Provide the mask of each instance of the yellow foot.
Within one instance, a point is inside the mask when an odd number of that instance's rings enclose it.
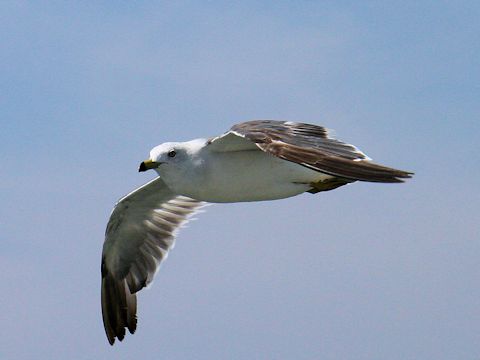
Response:
[[[353,181],[348,180],[339,178],[334,178],[325,180],[322,181],[309,183],[313,187],[307,192],[314,194],[318,193],[319,192],[332,190],[349,183]]]

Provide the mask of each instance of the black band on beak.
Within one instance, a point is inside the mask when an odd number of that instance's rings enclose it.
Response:
[[[158,168],[158,166],[162,163],[160,162],[156,162],[149,159],[142,162],[139,167],[139,172],[143,172],[148,170]]]
[[[140,167],[139,165],[139,169],[138,171],[140,172],[144,172],[148,170],[147,166],[146,166],[145,162],[141,162]]]

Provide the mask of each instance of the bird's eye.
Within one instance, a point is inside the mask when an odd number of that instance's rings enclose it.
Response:
[[[174,150],[172,150],[168,152],[168,156],[172,158],[175,157],[176,153]]]

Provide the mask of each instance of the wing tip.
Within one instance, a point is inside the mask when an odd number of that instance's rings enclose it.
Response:
[[[361,181],[373,182],[388,183],[403,183],[407,180],[412,178],[414,174],[413,172],[404,171],[385,167],[379,165],[379,169],[382,169],[378,173],[372,176],[372,178],[366,177],[366,179],[358,179]]]
[[[397,182],[400,183],[404,182],[408,179],[410,179],[413,177],[414,173],[414,172],[407,171],[384,167],[386,172],[390,170],[390,173],[394,180],[393,182]]]
[[[337,177],[353,181],[371,182],[380,183],[401,183],[413,177],[414,173],[412,172],[400,170],[384,166],[367,160],[359,161],[355,161],[334,157],[322,159],[313,166],[307,163],[301,163],[302,166],[305,166],[313,170],[328,174]]]
[[[106,335],[109,344],[113,346],[116,338],[121,342],[124,338],[126,333],[125,329],[127,328],[131,334],[135,333],[137,322],[137,304],[136,295],[131,293],[125,279],[118,280],[105,269],[105,264],[102,260],[101,306],[103,322]]]

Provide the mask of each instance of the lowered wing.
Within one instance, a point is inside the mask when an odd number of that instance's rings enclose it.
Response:
[[[101,294],[102,315],[106,333],[109,343],[113,345],[116,337],[121,341],[124,337],[126,327],[132,334],[136,329],[136,314],[137,306],[136,293],[151,282],[162,260],[166,258],[169,250],[173,247],[176,231],[183,224],[187,222],[189,217],[205,204],[187,197],[174,194],[170,190],[160,178],[156,178],[127,195],[118,202],[113,210],[108,223],[103,247],[101,271],[102,275]]]

